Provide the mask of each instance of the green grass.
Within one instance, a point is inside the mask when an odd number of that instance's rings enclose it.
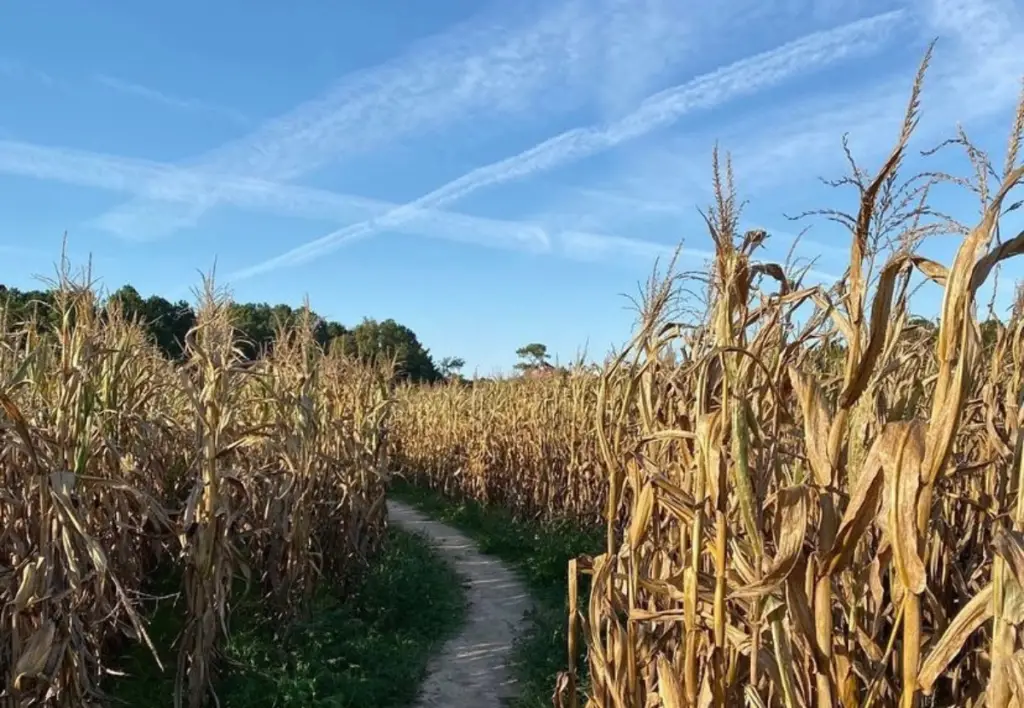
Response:
[[[483,552],[501,558],[516,568],[534,596],[537,607],[529,628],[516,647],[516,665],[522,690],[520,698],[512,704],[516,708],[546,708],[550,706],[557,673],[567,667],[567,562],[582,553],[597,554],[604,549],[604,530],[598,528],[582,529],[567,523],[551,524],[515,520],[504,509],[484,506],[472,501],[449,500],[439,493],[417,487],[397,479],[390,488],[390,496],[414,506],[434,518],[458,528],[476,541]],[[580,583],[580,605],[585,607],[588,582]],[[582,670],[584,666],[579,660],[577,664]]]
[[[427,661],[439,645],[458,630],[465,618],[466,606],[461,580],[422,537],[391,529],[383,552],[375,561],[354,593],[343,602],[325,593],[315,600],[310,617],[285,630],[264,616],[252,600],[243,601],[234,612],[232,631],[216,692],[224,708],[282,708],[286,706],[309,708],[405,708],[413,703],[425,673]],[[119,668],[133,675],[113,681],[107,690],[133,708],[161,708],[172,705],[175,651],[169,648],[180,628],[180,612],[167,601],[151,616],[151,630],[164,661],[172,663],[162,675],[148,654],[133,650]]]

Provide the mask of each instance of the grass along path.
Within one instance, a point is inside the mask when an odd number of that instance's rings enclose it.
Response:
[[[245,600],[233,611],[233,625],[217,690],[222,708],[407,708],[415,703],[430,658],[461,628],[466,615],[466,600],[459,577],[425,538],[393,527],[389,530],[386,546],[355,593],[342,601],[325,593],[316,600],[310,619],[283,631],[272,621],[263,617],[255,600]],[[133,654],[121,668],[133,674],[108,686],[115,698],[134,708],[160,708],[172,706],[175,651],[170,646],[181,627],[169,599],[154,615],[152,629],[168,670],[161,675],[148,654]]]
[[[513,668],[518,685],[518,695],[510,704],[516,708],[550,708],[557,673],[567,667],[567,561],[583,553],[595,554],[604,551],[604,529],[582,529],[566,524],[546,524],[513,520],[503,509],[483,506],[471,501],[454,501],[438,493],[413,486],[396,478],[389,492],[389,499],[402,501],[463,532],[475,542],[482,553],[492,555],[510,564],[523,579],[534,600],[534,607],[512,652]],[[585,608],[589,583],[581,577],[580,606]],[[581,654],[577,665],[585,669]]]
[[[461,632],[449,641],[431,661],[417,707],[469,708],[496,707],[518,695],[518,687],[511,666],[514,640],[525,621],[525,616],[532,604],[527,590],[516,574],[496,558],[485,556],[476,549],[474,542],[452,527],[431,519],[427,515],[399,502],[388,500],[389,522],[428,537],[464,580],[469,607],[468,618]]]

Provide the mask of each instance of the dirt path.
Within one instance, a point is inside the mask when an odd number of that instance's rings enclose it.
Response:
[[[388,500],[390,522],[405,530],[423,534],[431,539],[441,554],[464,579],[469,607],[466,623],[459,635],[448,641],[428,665],[428,675],[422,687],[418,708],[500,708],[503,700],[515,696],[516,688],[510,667],[513,640],[519,627],[524,625],[524,613],[532,606],[526,588],[504,563],[478,551],[474,542],[454,528],[433,520],[409,506]]]

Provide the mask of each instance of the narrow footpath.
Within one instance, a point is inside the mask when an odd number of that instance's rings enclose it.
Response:
[[[524,615],[532,605],[526,588],[509,567],[496,558],[481,553],[474,542],[456,529],[436,521],[407,505],[389,499],[387,503],[390,522],[401,529],[425,535],[464,580],[469,607],[466,622],[460,634],[446,643],[430,661],[417,708],[499,708],[505,700],[515,697],[517,690],[511,666],[513,642],[520,627],[524,626]]]

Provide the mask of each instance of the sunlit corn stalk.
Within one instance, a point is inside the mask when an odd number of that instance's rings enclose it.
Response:
[[[589,706],[763,705],[768,706],[1010,706],[1024,701],[1024,654],[1017,635],[1024,618],[1024,536],[1021,517],[1020,402],[1024,315],[1018,306],[987,360],[980,357],[989,323],[978,320],[974,301],[997,263],[1024,251],[1024,235],[1001,240],[999,221],[1016,203],[1008,194],[1019,179],[1017,149],[1024,113],[1020,109],[1002,174],[960,134],[975,174],[969,179],[927,172],[904,180],[900,173],[916,121],[927,56],[915,83],[896,145],[878,170],[868,174],[851,160],[851,173],[836,184],[856,189],[856,208],[816,212],[850,229],[850,268],[831,288],[803,285],[801,267],[754,261],[752,243],[735,238],[735,223],[708,219],[719,235],[706,296],[685,318],[669,312],[668,301],[685,299],[668,279],[650,284],[634,340],[570,395],[555,381],[506,380],[400,390],[390,443],[407,476],[441,491],[505,506],[519,517],[588,519],[605,523],[605,552],[577,562],[593,586],[589,605],[579,607],[579,633],[588,650]],[[985,214],[979,225],[964,228],[933,205],[935,185],[957,183],[981,197]],[[918,286],[944,292],[938,325],[911,317],[912,294]],[[951,232],[964,238],[949,268],[921,254],[925,238]],[[717,205],[729,207],[731,191],[719,184]],[[562,678],[562,693],[576,682]],[[669,342],[680,355],[666,357]]]
[[[95,704],[102,696],[99,684],[104,668],[104,653],[111,638],[128,631],[151,646],[136,599],[128,592],[138,586],[146,559],[136,523],[147,516],[159,525],[166,523],[161,506],[131,479],[127,479],[121,457],[132,443],[133,431],[110,424],[119,412],[109,407],[110,397],[119,391],[148,395],[147,386],[132,388],[132,377],[110,370],[108,365],[132,349],[134,330],[129,326],[102,327],[87,271],[80,281],[71,276],[67,261],[63,259],[56,278],[52,314],[44,313],[55,328],[41,336],[37,308],[28,322],[7,322],[3,343],[7,352],[0,403],[6,416],[4,453],[0,457],[5,487],[0,499],[0,546],[12,569],[9,575],[0,570],[8,600],[2,612],[3,639],[0,666],[5,677],[5,696],[16,705],[45,703],[62,706]]]
[[[262,376],[273,412],[274,423],[268,445],[278,453],[282,469],[270,489],[265,519],[272,530],[268,538],[270,566],[267,571],[268,590],[276,601],[278,610],[285,613],[305,612],[312,597],[316,579],[322,571],[315,530],[316,507],[327,484],[320,454],[322,422],[320,395],[322,353],[313,339],[313,320],[307,308],[297,323],[279,322],[273,351],[266,361],[266,369]]]
[[[104,301],[91,289],[88,274],[75,280],[62,260],[51,299],[18,312],[0,306],[0,437],[0,606],[0,703],[78,707],[97,704],[127,643],[149,643],[143,614],[149,575],[183,569],[186,599],[176,702],[197,704],[209,695],[214,663],[226,631],[233,574],[268,576],[264,542],[282,533],[281,519],[302,518],[303,531],[290,537],[300,553],[291,555],[289,586],[308,599],[325,568],[338,593],[379,548],[383,530],[384,436],[391,394],[388,369],[368,367],[335,354],[326,359],[308,340],[308,329],[280,333],[283,355],[242,364],[227,314],[231,306],[208,285],[201,297],[199,326],[189,335],[189,359],[183,367],[163,356],[147,335],[147,323],[127,314],[117,300]],[[289,459],[309,477],[272,522],[263,513],[268,495],[286,489],[267,480],[293,479]],[[276,413],[259,381],[279,381],[282,395],[298,380],[299,396],[279,396],[283,406]],[[167,509],[174,510],[177,544]],[[286,434],[276,435],[275,425],[284,421]]]
[[[229,314],[227,299],[216,291],[212,279],[205,279],[197,310],[197,323],[187,336],[186,349],[189,366],[180,372],[181,384],[188,393],[194,409],[196,444],[196,477],[181,521],[180,538],[186,559],[184,586],[188,615],[179,653],[175,705],[200,708],[213,691],[214,667],[218,650],[228,631],[228,619],[235,555],[231,535],[235,515],[228,488],[227,453],[236,441],[231,438],[238,410],[236,402],[243,383],[242,355]]]

